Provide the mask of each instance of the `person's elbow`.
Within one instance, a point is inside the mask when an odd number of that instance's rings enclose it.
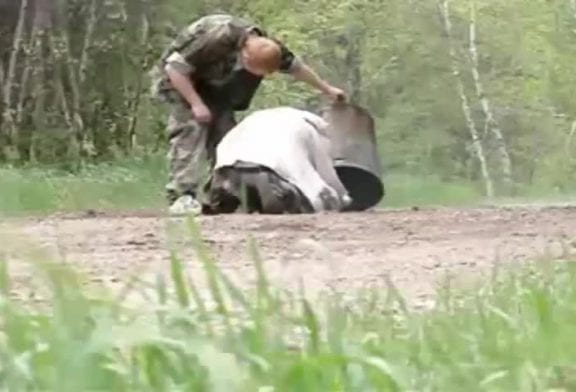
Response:
[[[192,66],[180,53],[176,52],[169,56],[164,67],[165,72],[172,78],[175,77],[189,77],[193,71]]]
[[[189,76],[189,67],[179,64],[171,62],[167,62],[164,67],[164,70],[170,78],[186,77]]]
[[[306,65],[300,60],[294,60],[290,66],[286,71],[291,76],[296,79],[301,79],[303,74],[305,74],[306,70]]]
[[[168,74],[170,75],[171,74],[175,71],[175,69],[171,63],[166,63],[164,66],[164,71]]]

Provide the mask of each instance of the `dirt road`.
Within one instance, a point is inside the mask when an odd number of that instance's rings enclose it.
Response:
[[[254,280],[254,272],[248,248],[248,234],[254,237],[271,280],[287,287],[296,287],[301,279],[310,290],[333,288],[338,290],[384,284],[387,274],[409,298],[424,298],[432,292],[436,283],[447,273],[463,277],[475,277],[495,262],[515,262],[546,255],[557,259],[576,254],[576,207],[544,208],[427,209],[299,216],[233,216],[203,217],[198,220],[205,240],[215,254],[222,268],[238,282],[249,284]],[[94,281],[116,284],[126,281],[130,275],[152,276],[159,271],[168,269],[168,239],[177,237],[167,235],[169,227],[183,229],[180,221],[160,217],[96,216],[6,220],[0,224],[0,251],[13,260],[19,260],[32,250],[74,263],[89,273]],[[200,275],[200,266],[190,243],[180,239],[173,241],[192,276]],[[25,269],[13,262],[21,286],[30,287]]]

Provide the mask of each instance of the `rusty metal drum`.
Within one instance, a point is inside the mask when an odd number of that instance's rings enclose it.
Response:
[[[331,126],[330,133],[331,153],[338,176],[348,191],[353,202],[345,211],[362,211],[374,207],[381,201],[385,192],[382,177],[381,161],[379,156],[375,128],[375,121],[368,111],[358,105],[342,102],[337,102],[321,110],[321,115]]]

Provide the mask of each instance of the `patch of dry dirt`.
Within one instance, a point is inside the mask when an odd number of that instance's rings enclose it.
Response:
[[[410,298],[426,298],[446,273],[463,277],[476,277],[495,262],[516,262],[546,255],[555,259],[567,258],[576,253],[576,207],[512,208],[389,210],[360,213],[278,216],[236,215],[198,218],[205,241],[215,254],[220,265],[237,282],[251,284],[255,276],[248,245],[248,234],[254,237],[271,280],[277,284],[295,288],[301,280],[311,290],[331,288],[340,290],[385,284],[386,275]],[[193,277],[201,276],[201,269],[189,240],[183,240],[183,221],[152,215],[100,215],[93,213],[82,217],[53,217],[42,219],[9,220],[0,223],[0,252],[13,261],[42,253],[75,264],[90,274],[92,280],[112,284],[121,284],[135,274],[143,278],[168,269],[170,237]],[[33,286],[22,263],[13,263],[20,287],[29,288]],[[181,234],[168,236],[169,229]]]

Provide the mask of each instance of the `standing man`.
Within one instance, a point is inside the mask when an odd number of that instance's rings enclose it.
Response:
[[[344,92],[321,79],[313,70],[297,57],[281,42],[268,36],[263,29],[245,20],[230,15],[218,14],[203,17],[185,28],[164,52],[158,65],[154,70],[153,94],[162,101],[169,104],[171,110],[167,128],[170,145],[168,154],[169,166],[169,181],[166,188],[171,213],[199,213],[202,205],[196,200],[201,178],[201,164],[207,157],[210,170],[214,164],[216,146],[224,135],[236,125],[234,111],[248,109],[252,99],[263,78],[275,72],[290,74],[297,80],[305,82],[332,99],[345,99]]]

